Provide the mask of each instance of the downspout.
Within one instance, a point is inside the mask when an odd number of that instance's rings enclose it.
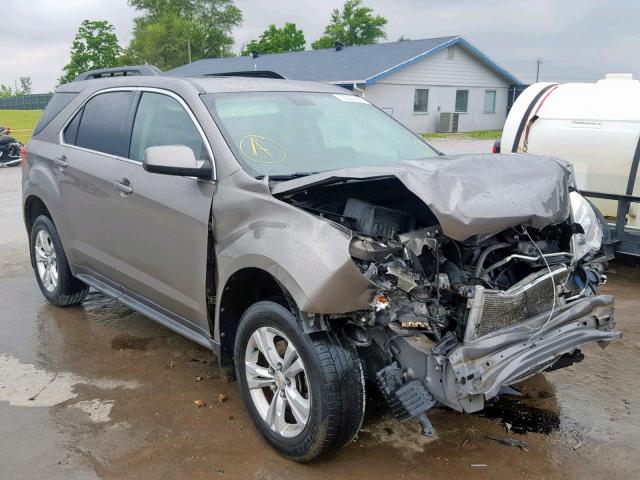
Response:
[[[366,96],[365,90],[358,87],[357,85],[358,84],[354,82],[353,85],[353,89],[354,91],[359,93],[362,98],[365,98]]]

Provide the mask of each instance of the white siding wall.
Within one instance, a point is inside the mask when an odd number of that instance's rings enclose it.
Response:
[[[366,87],[366,99],[386,110],[412,130],[419,133],[436,131],[440,112],[453,112],[455,108],[456,89],[469,90],[468,113],[460,114],[459,131],[498,129],[502,128],[506,117],[507,98],[509,83],[461,47],[456,45],[454,59],[448,59],[446,49],[426,59],[405,68],[381,80],[377,83]],[[429,88],[428,113],[413,113],[414,92],[416,88]],[[486,90],[496,90],[496,114],[484,114],[484,94]]]

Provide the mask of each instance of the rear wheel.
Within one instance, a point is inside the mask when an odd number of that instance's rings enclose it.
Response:
[[[365,399],[363,371],[357,354],[351,345],[331,332],[322,332],[309,335],[300,332],[295,316],[287,309],[273,302],[265,301],[252,305],[242,317],[236,337],[235,352],[236,371],[244,403],[257,428],[269,443],[281,453],[298,461],[309,461],[321,455],[330,453],[345,445],[355,436],[363,420]]]
[[[31,261],[40,289],[48,301],[58,306],[67,306],[81,303],[89,292],[89,286],[72,276],[57,230],[49,217],[41,215],[34,222],[31,229],[30,240]]]

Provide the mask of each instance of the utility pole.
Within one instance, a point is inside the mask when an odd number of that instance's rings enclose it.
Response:
[[[536,71],[536,83],[540,82],[539,81],[540,66],[543,62],[541,58],[538,58],[536,61],[536,66],[537,64]]]
[[[190,39],[189,39],[187,44],[188,54],[188,62],[189,64],[192,63],[191,48]]]

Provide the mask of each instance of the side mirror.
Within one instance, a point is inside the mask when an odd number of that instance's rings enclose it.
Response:
[[[211,179],[212,170],[210,161],[197,161],[192,149],[183,145],[164,145],[162,146],[154,146],[146,148],[144,153],[143,168],[148,172],[168,175],[185,176],[189,176]]]

